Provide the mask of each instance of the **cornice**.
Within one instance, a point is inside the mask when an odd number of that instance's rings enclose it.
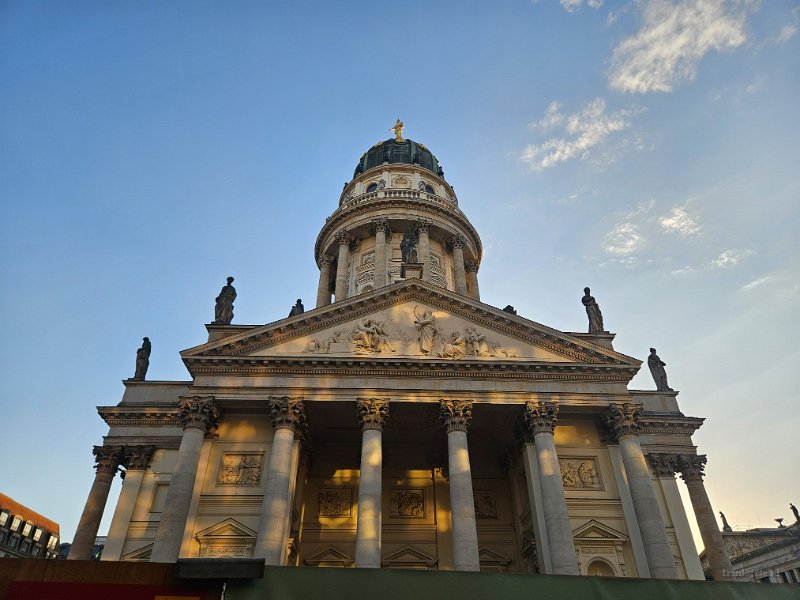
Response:
[[[682,415],[659,415],[649,414],[645,412],[640,418],[640,434],[678,434],[691,435],[701,427],[705,419],[698,417],[689,417]]]
[[[97,407],[98,413],[109,427],[137,426],[170,427],[182,427],[179,417],[179,410],[177,406],[173,408],[131,407]]]

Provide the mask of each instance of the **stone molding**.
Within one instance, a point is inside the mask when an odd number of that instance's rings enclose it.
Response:
[[[156,449],[154,445],[138,445],[134,446],[124,446],[124,452],[123,465],[128,471],[133,470],[145,470],[149,464]]]
[[[371,430],[382,431],[389,417],[389,400],[374,398],[365,399],[359,398],[357,401],[357,414],[360,426],[362,431]]]
[[[124,446],[120,445],[105,445],[101,446],[94,446],[92,451],[95,461],[95,468],[98,475],[104,474],[113,476],[119,471],[119,467],[123,464],[124,456]]]
[[[621,436],[639,435],[640,425],[640,418],[643,411],[643,406],[638,404],[628,403],[610,403],[608,407],[603,414],[603,422],[609,434],[614,438],[618,440]]]
[[[109,427],[142,426],[163,427],[167,426],[178,427],[182,426],[178,417],[179,413],[178,410],[173,408],[167,409],[160,409],[148,407],[144,408],[116,407],[98,407],[98,412],[102,418]]]
[[[204,397],[196,396],[191,397],[179,397],[179,412],[178,417],[184,429],[195,428],[202,430],[206,434],[210,433],[219,426],[219,421],[220,413],[213,396]]]
[[[472,259],[466,259],[465,262],[465,272],[473,272],[477,273],[479,269],[479,261]]]
[[[270,396],[268,399],[268,406],[270,413],[270,419],[274,429],[286,428],[293,430],[294,434],[297,439],[303,439],[307,431],[307,421],[305,411],[305,406],[303,398],[291,398],[287,396],[279,397]]]
[[[545,433],[553,434],[558,417],[559,407],[557,402],[539,401],[526,401],[523,414],[523,422],[525,426],[527,436],[533,438],[536,434]]]
[[[647,456],[651,466],[657,477],[662,478],[674,478],[677,469],[678,456],[674,454],[660,453],[648,453]]]
[[[704,475],[704,471],[707,460],[707,455],[685,454],[677,456],[677,470],[680,471],[682,479],[686,482],[697,481],[702,481]]]
[[[448,433],[452,431],[467,431],[472,418],[472,412],[473,402],[470,400],[446,400],[442,399],[440,402],[440,417],[445,426]]]

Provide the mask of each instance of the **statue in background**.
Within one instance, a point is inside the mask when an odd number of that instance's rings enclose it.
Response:
[[[590,288],[586,287],[584,290],[585,294],[582,299],[582,303],[585,307],[589,321],[588,333],[597,333],[605,331],[604,327],[602,314],[599,306],[593,296],[590,295]]]
[[[132,379],[135,380],[144,381],[149,367],[149,359],[151,352],[151,343],[148,337],[144,337],[142,345],[136,352],[136,358],[135,373]]]
[[[668,385],[666,372],[664,368],[667,365],[657,356],[655,348],[650,348],[650,354],[648,358],[648,366],[650,370],[658,391],[673,391]]]
[[[723,525],[723,531],[728,532],[732,531],[732,529],[727,520],[723,512],[719,512]]]
[[[791,503],[789,504],[790,508],[794,516],[796,522],[800,522],[800,514],[798,511],[797,507]]]
[[[230,325],[233,319],[233,303],[237,296],[236,290],[232,285],[234,277],[227,277],[227,285],[222,288],[215,301],[215,319],[212,324],[225,325]]]
[[[402,262],[407,264],[412,263],[418,263],[416,246],[417,242],[417,237],[413,227],[409,227],[406,231],[400,245],[402,256]]]
[[[292,307],[288,316],[290,317],[305,313],[304,312],[304,306],[302,303],[301,299],[297,299],[296,304]]]

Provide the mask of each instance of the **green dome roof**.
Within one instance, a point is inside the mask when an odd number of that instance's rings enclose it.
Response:
[[[386,163],[393,164],[415,164],[440,176],[445,175],[437,159],[425,146],[410,139],[397,140],[393,138],[377,144],[363,154],[355,169],[354,178],[363,172]]]

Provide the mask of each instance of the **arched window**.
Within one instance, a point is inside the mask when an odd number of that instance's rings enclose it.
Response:
[[[593,559],[587,567],[587,575],[591,576],[612,577],[616,577],[616,573],[612,566],[604,560],[598,559]]]
[[[434,194],[435,193],[433,187],[429,185],[425,185],[425,192],[430,194]]]
[[[376,191],[378,187],[378,184],[376,183],[373,183],[369,184],[366,191],[367,193]]]

